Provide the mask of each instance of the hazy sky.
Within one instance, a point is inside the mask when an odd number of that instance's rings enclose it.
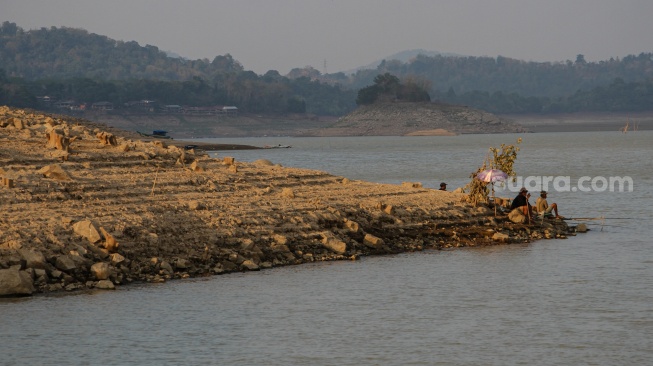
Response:
[[[588,62],[653,51],[653,0],[404,0],[398,1],[368,0],[100,0],[0,0],[0,22],[10,21],[27,30],[51,26],[80,28],[118,40],[136,41],[142,46],[149,44],[191,59],[205,58],[212,60],[215,56],[229,53],[247,69],[262,74],[271,69],[286,74],[290,69],[310,65],[321,71],[333,72],[342,71],[365,65],[404,50],[421,49],[475,56],[502,56],[531,61],[554,61],[575,60],[577,54],[583,54]]]

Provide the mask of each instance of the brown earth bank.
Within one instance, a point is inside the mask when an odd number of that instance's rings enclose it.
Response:
[[[522,126],[527,130],[531,132],[581,132],[604,131],[613,131],[618,132],[627,127],[627,132],[635,132],[638,130],[653,130],[653,112],[631,112],[627,113],[573,113],[561,114],[539,115],[526,114],[522,115],[502,115],[501,117],[514,121]]]
[[[337,136],[398,136],[409,135],[416,136],[453,135],[467,133],[493,133],[524,132],[523,128],[510,120],[482,111],[466,107],[435,103],[419,103],[395,102],[362,106],[346,116],[340,117],[320,116],[300,114],[286,115],[258,115],[252,114],[200,116],[180,114],[176,115],[146,114],[129,114],[123,111],[103,112],[89,111],[82,113],[84,118],[104,123],[120,129],[150,133],[154,130],[160,129],[168,131],[175,139],[187,139],[195,137],[217,137],[312,136],[330,137]]]
[[[503,133],[526,132],[523,127],[506,118],[499,117],[487,112],[462,106],[428,102],[424,103],[394,102],[361,106],[351,113],[338,119],[336,123],[326,128],[306,132],[304,135],[317,136],[367,136],[444,135],[490,133]]]
[[[565,238],[574,232],[563,220],[548,220],[530,224],[512,223],[501,211],[497,217],[487,205],[472,206],[463,202],[464,194],[426,189],[416,182],[393,185],[351,180],[324,172],[286,167],[264,160],[249,163],[239,162],[228,156],[212,158],[198,150],[188,150],[165,141],[143,141],[132,133],[78,120],[58,118],[0,106],[0,296],[16,296],[96,289],[109,289],[135,282],[163,282],[167,280],[254,270],[319,261],[352,260],[365,256],[435,249],[521,243],[542,238]]]

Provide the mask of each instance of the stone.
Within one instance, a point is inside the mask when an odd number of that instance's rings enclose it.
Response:
[[[105,145],[115,146],[118,144],[116,136],[110,133],[106,132],[97,132],[96,136],[104,146]]]
[[[170,263],[166,262],[167,261],[162,261],[160,264],[160,269],[167,273],[168,274],[173,274],[174,272],[174,270]]]
[[[205,209],[205,205],[200,202],[195,200],[188,202],[188,206],[189,210],[200,210]]]
[[[347,220],[344,224],[347,229],[352,232],[358,232],[360,228],[360,225],[356,222],[351,220]]]
[[[106,280],[100,280],[95,286],[96,289],[113,290],[115,290],[115,286],[112,281],[108,280],[104,279]]]
[[[56,164],[51,164],[53,165],[48,165],[42,168],[37,172],[41,173],[45,177],[50,179],[61,180],[71,180],[71,178],[68,174],[60,165]]]
[[[519,208],[514,208],[508,215],[508,219],[513,222],[516,223],[523,223],[525,222],[527,218]]]
[[[509,235],[497,232],[493,234],[492,239],[496,241],[506,242],[509,241]]]
[[[251,260],[245,260],[241,265],[242,267],[247,269],[250,270],[258,270],[260,269],[258,265]]]
[[[190,165],[190,169],[191,171],[200,172],[205,171],[205,168],[202,166],[200,164],[197,160],[194,160],[192,164]]]
[[[53,129],[46,133],[47,142],[46,145],[48,147],[67,152],[69,152],[69,148],[71,140],[63,135],[59,134],[56,130]]]
[[[40,252],[27,249],[19,249],[18,252],[21,257],[25,260],[26,264],[26,268],[43,269],[47,268],[48,264],[44,255]]]
[[[102,234],[105,238],[104,248],[108,250],[107,251],[111,253],[117,251],[119,244],[115,238],[114,236],[109,233],[102,227],[100,227],[100,230]]]
[[[90,220],[83,220],[76,222],[73,226],[73,231],[77,234],[87,239],[92,243],[96,243],[101,240],[100,234],[93,224]]]
[[[7,296],[27,296],[32,295],[35,290],[31,276],[27,273],[16,268],[11,269],[0,269],[0,297]]]
[[[576,232],[583,233],[587,233],[585,232],[590,231],[585,223],[579,223],[576,228]]]
[[[295,198],[295,195],[292,189],[288,188],[283,188],[281,194],[282,197],[287,198]]]
[[[99,262],[92,265],[90,270],[92,275],[97,279],[100,280],[104,280],[108,279],[111,275],[112,274],[112,270],[109,264],[105,262]]]
[[[322,241],[323,246],[333,252],[339,254],[343,254],[346,252],[347,246],[345,242],[334,237],[324,237]]]
[[[366,234],[362,243],[369,247],[376,248],[377,248],[383,245],[384,241],[382,239],[375,236],[371,234]]]
[[[75,261],[68,255],[61,255],[56,257],[55,263],[55,267],[59,270],[63,272],[68,272],[72,271],[77,268]]]
[[[395,209],[394,206],[390,205],[386,205],[383,210],[385,213],[389,215],[393,215],[395,213]]]
[[[109,255],[109,258],[111,262],[111,264],[116,265],[121,263],[125,261],[125,257],[118,253],[113,253]]]
[[[224,157],[223,160],[223,164],[228,165],[234,165],[235,163],[235,158],[233,157]]]
[[[191,263],[186,259],[182,258],[179,258],[175,263],[175,267],[180,270],[184,270],[189,268],[191,267]]]

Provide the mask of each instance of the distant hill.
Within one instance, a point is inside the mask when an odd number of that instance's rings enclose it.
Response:
[[[154,99],[160,104],[196,106],[236,105],[241,111],[255,113],[305,113],[334,116],[344,115],[355,109],[358,91],[373,84],[378,75],[388,73],[427,91],[432,100],[468,106],[496,113],[543,113],[644,111],[653,109],[653,52],[596,62],[586,62],[581,53],[575,59],[562,62],[531,62],[503,57],[472,57],[419,49],[403,51],[363,67],[348,75],[342,72],[323,75],[312,67],[291,70],[286,76],[270,69],[264,76],[246,69],[228,53],[209,59],[190,60],[161,50],[153,45],[142,46],[133,41],[119,41],[81,29],[61,27],[41,28],[27,31],[10,22],[4,22],[0,27],[0,103],[25,108],[39,108],[38,97],[47,96],[62,101],[73,100],[78,103],[112,102],[117,109],[132,101]]]
[[[419,55],[430,56],[459,57],[463,55],[458,55],[458,54],[435,51],[430,51],[422,49],[413,49],[411,50],[407,50],[401,51],[378,60],[363,66],[362,66],[342,72],[348,75],[353,74],[360,70],[371,69],[376,69],[384,60],[388,61],[392,60],[396,60],[404,63],[408,62],[413,59]]]

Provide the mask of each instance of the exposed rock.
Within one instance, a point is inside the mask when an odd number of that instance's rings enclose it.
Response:
[[[117,241],[114,236],[109,233],[102,227],[100,227],[100,230],[102,234],[105,238],[104,248],[107,249],[108,252],[112,253],[118,250],[119,244]]]
[[[71,180],[71,177],[64,170],[59,164],[51,164],[53,165],[48,165],[40,169],[39,173],[43,174],[44,177],[56,180],[60,180],[64,181]]]
[[[324,247],[335,253],[340,254],[345,254],[347,247],[346,243],[339,239],[335,237],[332,233],[327,232],[322,234],[323,236],[322,243]]]
[[[507,242],[508,242],[510,238],[509,235],[497,232],[493,234],[492,239],[496,241]]]
[[[100,141],[100,143],[104,145],[117,146],[118,144],[116,136],[110,133],[106,132],[97,132],[96,136]]]
[[[95,243],[101,240],[100,234],[93,224],[90,220],[83,220],[77,222],[73,225],[73,229],[75,233],[87,239],[90,243]]]
[[[527,218],[519,208],[514,208],[508,215],[509,220],[515,223],[521,223],[519,224],[526,222]]]
[[[46,259],[43,254],[39,251],[27,249],[19,249],[18,252],[25,261],[26,268],[42,269],[46,269],[48,266]]]
[[[55,266],[57,269],[65,273],[68,272],[72,271],[77,268],[77,266],[75,262],[71,256],[67,255],[61,255],[56,257]]]
[[[576,226],[576,232],[583,233],[587,233],[585,232],[590,231],[585,223],[581,223]]]
[[[165,147],[142,141],[125,131],[109,131],[106,127],[83,122],[52,119],[49,126],[31,127],[35,117],[25,123],[30,131],[57,130],[61,136],[76,135],[75,151],[62,166],[75,180],[55,181],[35,171],[67,156],[45,147],[42,140],[33,138],[11,125],[0,129],[0,155],[8,161],[1,176],[15,180],[16,189],[0,189],[0,201],[5,203],[0,228],[0,268],[25,269],[24,274],[33,280],[34,292],[71,291],[86,288],[108,288],[133,282],[163,282],[174,279],[321,261],[354,259],[373,254],[388,254],[429,249],[521,243],[544,237],[565,238],[567,227],[563,220],[539,222],[527,226],[510,222],[505,215],[461,203],[462,194],[435,191],[413,183],[400,185],[354,181],[319,171],[284,167],[278,164],[238,162],[211,158],[199,152],[186,152],[187,158],[198,162],[205,170],[193,171],[177,162],[183,151],[177,146]],[[109,148],[96,142],[95,135],[103,130],[113,134],[130,149]],[[0,107],[0,123],[24,114],[6,107]],[[509,233],[510,241],[492,240],[495,232]]]
[[[115,286],[113,282],[109,280],[99,280],[95,286],[96,289],[111,290],[115,290]]]
[[[27,296],[32,294],[35,290],[32,279],[26,272],[15,269],[0,269],[0,297],[11,296]]]
[[[366,246],[370,247],[377,248],[383,245],[385,243],[382,239],[371,234],[366,234],[363,242]]]
[[[285,198],[291,198],[289,199],[295,198],[295,195],[293,190],[289,188],[283,188],[282,193],[281,191],[281,196]]]
[[[108,279],[112,272],[111,268],[109,264],[105,262],[100,262],[93,264],[90,269],[91,270],[91,274],[98,280],[104,280]]]
[[[249,270],[258,270],[260,269],[258,265],[252,261],[250,260],[246,260],[242,262],[241,266]]]

